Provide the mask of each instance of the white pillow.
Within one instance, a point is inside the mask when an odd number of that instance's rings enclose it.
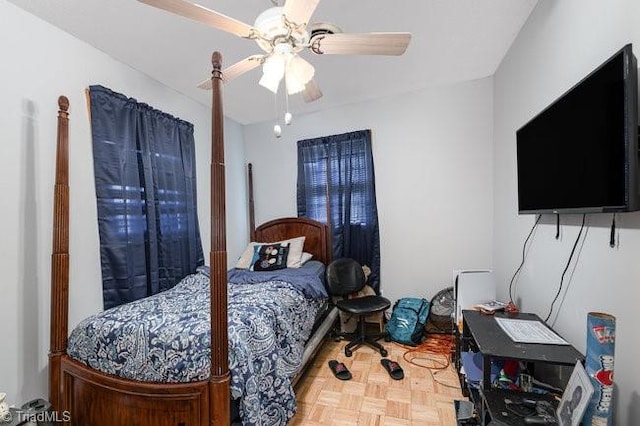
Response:
[[[305,263],[313,258],[313,256],[312,254],[307,252],[303,252],[301,258],[301,265],[304,265]]]
[[[236,263],[236,268],[243,269],[249,269],[254,253],[254,246],[259,245],[289,243],[289,251],[287,259],[287,268],[299,268],[303,264],[301,263],[305,236],[275,242],[250,242],[245,250]]]

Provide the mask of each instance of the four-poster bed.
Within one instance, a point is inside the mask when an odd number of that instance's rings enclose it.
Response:
[[[181,383],[147,382],[125,378],[99,371],[75,359],[68,354],[69,220],[68,149],[68,100],[61,95],[59,104],[53,236],[50,352],[49,357],[49,399],[56,411],[68,411],[74,425],[129,425],[154,426],[225,425],[230,423],[231,413],[228,319],[228,288],[225,213],[225,177],[223,132],[221,55],[216,52],[212,58],[212,149],[211,172],[211,238],[209,291],[210,325],[210,373],[208,379]],[[326,225],[303,218],[286,218],[273,220],[254,229],[252,189],[250,187],[251,225],[252,242],[272,242],[305,236],[304,251],[312,254],[314,259],[326,264],[330,262],[330,247]],[[335,309],[326,309],[304,352],[301,367],[290,381],[295,384],[305,365],[312,357],[337,316]]]

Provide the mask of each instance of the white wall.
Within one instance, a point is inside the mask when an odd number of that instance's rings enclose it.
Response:
[[[523,243],[535,220],[534,215],[517,215],[515,131],[532,117],[628,42],[633,42],[636,55],[640,55],[640,8],[636,0],[619,0],[604,2],[596,0],[541,0],[494,76],[494,223],[494,268],[501,284],[501,295],[507,296],[509,280],[520,263]],[[586,321],[588,311],[600,311],[617,316],[615,375],[617,394],[616,425],[637,425],[640,418],[640,376],[637,372],[637,362],[640,357],[640,343],[636,326],[640,271],[640,213],[617,214],[618,246],[609,248],[610,214],[588,215],[585,242],[578,246],[574,260],[567,273],[563,291],[551,319],[556,329],[584,353],[586,348]],[[525,264],[516,283],[517,299],[523,309],[546,317],[580,226],[582,216],[562,216],[561,239],[555,240],[555,217],[545,216],[531,240]]]
[[[463,268],[485,268],[491,266],[492,170],[492,84],[489,78],[334,109],[301,117],[295,117],[292,125],[284,128],[281,140],[273,138],[271,122],[245,126],[244,136],[248,161],[253,163],[257,224],[281,216],[296,216],[297,140],[370,128],[372,137],[381,243],[381,285],[384,294],[393,300],[405,296],[422,296],[430,298],[439,290],[451,284],[452,270]]]
[[[101,282],[90,130],[84,91],[90,84],[101,84],[193,123],[195,128],[198,182],[199,212],[205,256],[209,253],[209,197],[210,109],[193,101],[113,59],[5,1],[0,0],[0,43],[2,54],[0,70],[0,147],[1,190],[3,201],[0,216],[0,266],[3,276],[0,287],[0,392],[6,392],[10,403],[19,404],[36,397],[47,397],[47,359],[49,339],[50,267],[57,103],[58,96],[62,94],[70,98],[70,191],[71,195],[70,288],[70,322],[72,326],[87,315],[102,309]],[[247,240],[244,159],[241,125],[226,120],[227,147],[226,158],[229,201],[227,208],[230,259],[237,256]]]

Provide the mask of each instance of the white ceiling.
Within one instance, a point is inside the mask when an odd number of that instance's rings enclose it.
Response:
[[[294,115],[425,88],[430,86],[487,77],[493,74],[538,0],[399,0],[393,1],[359,0],[322,0],[310,21],[334,23],[346,33],[397,31],[412,33],[412,40],[405,54],[399,57],[369,56],[316,55],[306,50],[301,54],[316,67],[315,79],[325,96],[306,105],[298,94],[290,97],[290,108]],[[260,51],[256,43],[132,0],[8,0],[102,51],[205,105],[210,105],[210,92],[199,89],[195,85],[210,76],[212,51],[217,50],[223,54],[223,68]],[[227,83],[224,90],[224,113],[241,124],[275,120],[274,95],[257,84],[262,72],[257,68]],[[198,0],[199,4],[252,25],[257,15],[273,5],[270,0]]]

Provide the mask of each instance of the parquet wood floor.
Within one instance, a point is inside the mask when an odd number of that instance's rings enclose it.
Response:
[[[380,362],[381,354],[363,345],[355,350],[352,357],[346,357],[343,350],[346,341],[336,342],[328,340],[296,387],[298,412],[289,425],[296,426],[334,425],[345,426],[426,426],[433,425],[456,426],[453,400],[463,399],[457,375],[453,366],[440,370],[431,370],[410,363],[403,359],[406,348],[391,342],[382,342],[389,353],[387,358],[398,362],[404,370],[404,380],[392,380]],[[352,380],[344,381],[335,378],[328,365],[328,361],[333,359],[343,362],[352,373]],[[445,361],[442,356],[435,355],[435,360]],[[416,359],[418,363],[427,364],[427,360]],[[437,365],[432,362],[426,365]]]

